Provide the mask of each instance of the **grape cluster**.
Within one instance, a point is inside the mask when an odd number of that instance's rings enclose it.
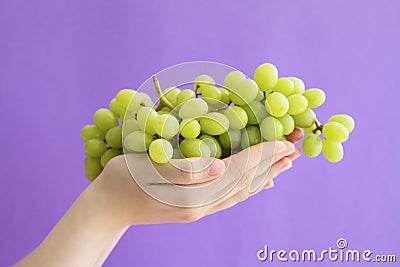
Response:
[[[123,153],[147,153],[155,163],[163,164],[175,159],[193,157],[207,157],[224,158],[243,149],[264,141],[283,140],[294,131],[296,126],[304,128],[307,135],[303,141],[302,147],[305,155],[316,158],[321,152],[330,162],[339,162],[343,157],[343,148],[342,143],[346,141],[354,127],[354,121],[350,116],[343,114],[333,115],[325,125],[320,124],[313,109],[322,105],[327,97],[321,89],[315,88],[306,89],[303,81],[296,77],[278,77],[278,69],[272,64],[266,63],[258,66],[254,74],[254,79],[247,78],[241,71],[233,71],[227,74],[222,85],[218,86],[210,75],[200,75],[194,79],[194,89],[183,89],[172,87],[162,91],[157,77],[153,76],[154,84],[159,98],[157,107],[147,94],[128,89],[122,89],[110,103],[110,109],[98,109],[94,115],[94,125],[86,125],[80,134],[85,142],[85,151],[87,156],[84,163],[85,173],[89,180],[94,180],[110,159]]]

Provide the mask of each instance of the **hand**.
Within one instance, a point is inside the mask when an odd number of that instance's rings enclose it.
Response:
[[[110,161],[103,172],[93,184],[97,189],[101,199],[125,225],[140,224],[150,224],[170,222],[192,222],[205,216],[230,207],[265,189],[273,186],[273,179],[281,172],[286,170],[292,166],[292,162],[301,154],[293,144],[302,138],[303,132],[298,128],[284,141],[264,142],[246,149],[223,160],[204,158],[175,160],[171,163],[162,165],[155,164],[146,166],[146,155],[128,155],[126,161],[135,161],[135,166],[141,166],[146,172],[146,181],[140,186],[134,181],[123,156],[117,157]],[[179,198],[180,203],[202,203],[207,204],[197,207],[179,207],[165,204],[149,196],[143,189],[147,192],[161,192],[168,196]],[[231,186],[231,190],[224,195],[218,196],[217,191],[213,192],[208,191],[201,194],[191,194],[189,190],[184,190],[185,188],[205,186],[216,180],[224,180],[223,186],[218,189],[226,191],[227,186]],[[180,185],[184,193],[178,195],[172,191],[173,185]],[[154,176],[158,171],[167,181],[161,183]],[[201,170],[194,173],[186,170]],[[217,199],[210,203],[207,199]],[[255,189],[259,185],[257,190],[250,190],[251,186]],[[179,166],[178,170],[172,165]]]

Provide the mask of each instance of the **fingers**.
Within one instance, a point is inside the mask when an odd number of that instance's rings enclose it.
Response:
[[[195,185],[204,183],[209,182],[221,176],[225,171],[225,164],[222,160],[214,158],[188,158],[184,159],[173,159],[169,164],[155,165],[155,166],[162,177],[172,183],[179,185]]]
[[[300,141],[303,137],[304,134],[302,129],[297,127],[296,127],[292,133],[286,137],[286,139],[294,144],[295,144]]]

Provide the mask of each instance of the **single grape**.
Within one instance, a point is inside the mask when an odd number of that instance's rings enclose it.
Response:
[[[116,96],[116,101],[126,110],[131,100],[134,96],[136,93],[136,91],[131,89],[123,89],[119,91]]]
[[[294,85],[294,89],[292,93],[293,94],[303,94],[304,90],[305,92],[305,87],[304,82],[300,79],[296,77],[288,77],[293,83]]]
[[[179,127],[180,129],[180,133],[182,136],[183,137],[187,139],[193,139],[200,135],[201,129],[200,123],[197,120],[193,119],[186,119],[181,122]]]
[[[339,142],[341,143],[346,141],[349,137],[349,133],[346,127],[343,125],[337,122],[329,122],[324,125],[322,129],[322,133],[326,139],[331,140],[329,141]]]
[[[149,147],[149,154],[151,159],[155,162],[160,164],[164,164],[168,162],[173,156],[173,148],[171,144],[171,143],[166,140],[161,138],[162,139],[157,139],[151,142],[151,143]]]
[[[242,80],[246,79],[246,77],[242,72],[238,71],[233,71],[229,73],[228,73],[225,78],[223,83],[224,87],[225,88],[229,91],[233,90],[234,87]]]
[[[100,162],[99,158],[95,158],[88,156],[87,156],[84,161],[84,169],[85,175],[90,182],[94,181],[102,171],[103,169]]]
[[[279,92],[286,96],[290,95],[293,92],[294,88],[294,84],[292,80],[288,78],[279,78],[276,84],[272,90],[274,92]]]
[[[330,161],[334,163],[337,162],[341,161],[344,155],[343,147],[341,143],[333,141],[327,139],[323,139],[325,140],[322,140],[322,151],[325,157]]]
[[[217,88],[219,89],[221,93],[221,97],[220,101],[225,104],[228,104],[230,101],[229,91],[224,88]]]
[[[153,140],[153,136],[152,135],[140,130],[140,131],[133,132],[127,135],[124,139],[124,148],[128,150],[128,151],[137,152],[144,152],[148,149],[150,145]]]
[[[94,115],[94,122],[98,129],[104,133],[105,133],[110,129],[113,127],[118,126],[118,121],[114,113],[107,109],[103,108],[101,108],[96,111]]]
[[[244,79],[235,84],[235,85],[230,92],[230,98],[233,103],[237,105],[246,105],[254,100],[257,96],[259,91],[257,85],[253,80],[249,79]]]
[[[322,149],[322,141],[318,136],[314,134],[310,134],[305,137],[302,143],[302,149],[305,155],[309,156],[310,157],[315,157],[319,155]]]
[[[141,100],[141,101],[140,105],[142,106],[149,107],[153,107],[154,105],[154,103],[149,95],[145,93],[139,92],[137,92],[133,98],[132,102],[134,101],[136,96],[140,96]],[[132,104],[133,103],[129,104],[132,105]]]
[[[104,141],[97,139],[91,139],[87,141],[85,145],[85,151],[88,156],[94,157],[96,158],[100,158],[103,153],[107,150],[106,143],[105,145]]]
[[[298,94],[293,94],[289,96],[288,97],[289,106],[288,113],[291,115],[297,115],[302,113],[306,110],[308,106],[308,102],[307,98],[302,95]]]
[[[159,116],[155,110],[149,107],[141,107],[138,111],[137,116],[137,120],[139,124],[140,129],[152,135],[156,134],[155,127],[155,119]]]
[[[292,116],[295,122],[295,125],[300,127],[302,128],[306,128],[311,127],[314,123],[316,119],[316,115],[312,109],[308,108],[302,113],[297,115],[294,115]]]
[[[179,88],[173,87],[171,87],[164,90],[163,95],[174,107],[176,104],[177,97],[181,91]]]
[[[202,99],[198,98],[193,98],[195,99],[190,99],[182,104],[179,111],[179,117],[183,119],[189,119],[198,117],[204,115],[208,112],[208,106],[207,102]]]
[[[240,145],[241,141],[241,135],[242,135],[240,130],[233,129],[229,129],[228,131],[220,135],[219,134],[219,139],[220,143],[223,148],[235,149],[236,148]]]
[[[270,92],[274,86],[275,86],[278,81],[278,69],[272,64],[268,63],[264,63],[257,67],[257,68],[254,75],[254,80],[257,84],[261,91],[268,92]]]
[[[215,85],[215,81],[214,80],[211,76],[207,75],[200,75],[196,77],[194,81],[194,88],[198,93],[202,93],[202,91],[206,86],[211,85]]]
[[[166,139],[169,139],[178,134],[179,130],[179,123],[177,119],[173,116],[169,114],[165,114],[158,116],[154,121],[154,127],[157,134],[162,137]]]
[[[288,135],[292,133],[294,129],[295,125],[294,120],[291,115],[287,114],[281,117],[277,118],[281,123],[283,127],[283,133],[284,135]]]
[[[277,92],[273,92],[267,96],[265,103],[265,107],[268,113],[273,116],[276,117],[280,117],[284,116],[287,112],[289,108],[289,104],[288,100],[284,94]]]
[[[241,106],[246,113],[248,117],[248,124],[252,124],[253,125],[261,123],[261,122],[264,118],[268,116],[268,114],[265,108],[265,104],[264,106],[261,102],[256,101],[252,101],[247,105]]]
[[[261,123],[260,128],[261,134],[264,139],[268,141],[278,140],[282,138],[283,134],[283,127],[281,122],[276,118],[269,116],[268,115]]]
[[[110,102],[109,106],[111,111],[118,117],[120,117],[123,112],[124,114],[126,109],[121,105],[121,104],[117,102],[116,98],[113,98]]]
[[[317,88],[313,88],[305,91],[303,94],[307,99],[308,101],[308,107],[311,108],[316,108],[320,106],[325,102],[326,96],[323,90]]]
[[[122,130],[123,128],[123,135],[125,136],[132,132],[134,132],[140,130],[139,124],[137,120],[134,118],[128,118],[130,119],[125,119],[123,125]]]
[[[111,148],[115,148],[118,149],[122,147],[122,127],[120,126],[115,126],[108,131],[105,137],[107,143]]]
[[[230,106],[224,111],[224,115],[228,118],[230,127],[233,129],[240,129],[244,128],[247,124],[248,120],[248,117],[246,111],[242,108],[238,106]]]
[[[229,119],[223,114],[216,112],[212,112],[205,115],[200,118],[200,123],[202,131],[206,134],[213,135],[219,135],[225,132],[229,129]]]
[[[203,141],[203,142],[207,144],[210,150],[210,157],[217,158],[221,158],[222,154],[222,149],[220,143],[213,137],[209,135],[201,135],[199,139]]]
[[[208,85],[203,88],[202,93],[201,93],[203,97],[211,99],[220,101],[222,97],[222,93],[221,93],[220,89],[212,85]]]
[[[190,89],[185,89],[181,91],[180,92],[177,96],[176,100],[176,104],[177,106],[189,100],[190,99],[196,98],[196,95],[194,91]]]
[[[108,148],[103,154],[100,159],[100,162],[102,167],[105,167],[108,162],[113,158],[121,154],[120,150],[115,148]]]
[[[186,158],[195,157],[210,157],[210,153],[211,153],[210,149],[207,144],[203,141],[199,139],[184,139],[180,144],[180,149],[183,154]]]
[[[262,141],[260,129],[256,126],[247,126],[245,130],[241,137],[241,148],[244,149],[250,146],[252,146],[261,142]]]
[[[81,131],[81,136],[82,140],[86,142],[91,139],[95,139],[104,140],[104,133],[99,130],[95,125],[87,125],[83,127]]]
[[[344,114],[339,114],[335,115],[330,118],[329,118],[328,122],[337,122],[343,125],[347,128],[348,132],[351,133],[354,129],[355,125],[355,121],[354,120],[351,116]]]

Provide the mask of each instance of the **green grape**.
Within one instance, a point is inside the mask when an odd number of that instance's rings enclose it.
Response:
[[[264,118],[268,116],[268,114],[266,110],[264,105],[260,102],[256,101],[253,101],[248,104],[249,105],[241,106],[246,113],[247,113],[248,119],[248,124],[252,124],[252,125],[261,123],[261,122]]]
[[[142,107],[148,106],[149,105],[146,105],[146,98],[148,97],[146,94],[142,93],[136,93],[131,99],[127,108],[125,109],[128,111],[135,112]],[[149,106],[150,108],[152,105]],[[150,100],[151,102],[151,99]]]
[[[264,139],[268,141],[278,140],[282,138],[283,134],[283,127],[281,122],[277,119],[273,117],[269,116],[270,117],[267,117],[262,121],[260,126],[261,134]]]
[[[214,80],[211,76],[207,75],[200,75],[196,77],[194,81],[194,88],[198,93],[202,93],[202,91],[206,86],[211,85],[215,85],[215,81]]]
[[[160,164],[164,164],[168,162],[173,156],[173,148],[171,144],[171,143],[164,139],[157,139],[153,141],[152,141],[149,147],[149,154],[151,159],[155,162]]]
[[[281,117],[286,114],[289,108],[289,104],[288,100],[284,94],[277,92],[273,92],[266,97],[265,106],[266,109],[269,114],[275,117]]]
[[[343,125],[337,122],[328,122],[323,126],[322,133],[326,139],[331,140],[329,141],[339,142],[341,143],[346,141],[349,137],[349,133],[346,127]]]
[[[220,101],[225,104],[228,104],[230,102],[229,91],[227,89],[223,88],[217,88],[219,89],[221,93],[221,97]]]
[[[257,67],[257,68],[254,75],[254,80],[257,84],[261,91],[263,91],[270,92],[274,87],[278,81],[278,69],[272,64],[268,63],[264,63]]]
[[[137,92],[131,89],[123,89],[119,91],[116,96],[116,101],[124,108],[122,109],[127,109],[128,106],[132,98],[135,96],[136,93]]]
[[[254,100],[257,96],[259,91],[257,85],[253,80],[249,79],[244,79],[235,84],[235,85],[230,92],[230,98],[233,103],[237,105],[246,105]]]
[[[193,119],[186,119],[181,122],[179,127],[180,129],[180,133],[182,136],[183,137],[187,139],[193,139],[197,137],[200,133],[201,132],[201,128],[200,124],[197,120]]]
[[[328,122],[337,122],[341,124],[346,127],[349,133],[351,133],[354,129],[355,125],[355,121],[354,120],[351,116],[344,114],[339,114],[335,115],[330,118],[329,118]]]
[[[127,135],[124,139],[124,149],[125,147],[128,151],[137,152],[144,152],[149,148],[150,144],[153,140],[153,136],[141,130],[139,131],[133,132]]]
[[[178,134],[179,130],[179,123],[177,119],[173,116],[168,114],[164,114],[157,117],[154,122],[154,127],[157,134],[162,137],[166,139],[169,139]]]
[[[165,107],[161,108],[161,111],[171,113],[171,109],[168,107]]]
[[[171,114],[169,112],[160,110],[161,111],[157,111],[158,116],[159,115],[161,115],[168,114],[166,115]]]
[[[322,151],[324,155],[329,161],[334,163],[337,162],[341,161],[344,155],[343,147],[341,143],[333,141],[327,139],[323,139],[325,140],[322,140]]]
[[[305,92],[305,87],[304,82],[300,79],[296,77],[288,77],[293,83],[294,85],[294,89],[292,93],[293,94],[303,94],[304,90]]]
[[[222,149],[220,143],[213,137],[209,135],[202,135],[199,139],[203,141],[203,142],[207,144],[210,150],[210,157],[217,158],[221,158],[222,154]]]
[[[319,137],[319,136],[314,134],[310,134],[305,137],[302,143],[302,149],[305,155],[306,155],[309,157],[314,157],[318,156],[321,152],[322,148],[322,141]]]
[[[207,102],[202,99],[198,98],[193,98],[195,99],[190,99],[182,104],[179,111],[179,117],[183,119],[189,119],[197,117],[204,115],[208,112],[208,106]]]
[[[229,129],[229,121],[227,117],[223,114],[216,112],[212,112],[205,115],[200,118],[200,123],[202,131],[206,134],[215,135],[219,135],[225,132]]]
[[[279,117],[278,119],[281,123],[283,127],[283,133],[284,135],[288,135],[292,133],[294,129],[295,125],[294,120],[291,115],[287,114],[282,117]]]
[[[245,130],[241,137],[241,145],[242,149],[244,149],[250,146],[252,146],[261,142],[262,141],[261,137],[261,133],[260,129],[256,126],[247,126]]]
[[[141,100],[141,101],[140,105],[143,106],[143,105],[147,107],[153,107],[154,105],[154,103],[149,95],[145,93],[138,92],[135,96],[137,95],[140,96]],[[135,99],[135,98],[136,97],[132,98]]]
[[[317,88],[313,88],[305,91],[303,94],[307,99],[308,101],[308,107],[311,108],[316,108],[320,106],[325,102],[326,96],[323,90]]]
[[[293,94],[289,96],[288,97],[289,106],[288,113],[291,115],[297,115],[302,113],[306,110],[308,106],[308,102],[307,98],[302,95],[298,94]]]
[[[204,87],[201,94],[202,94],[203,97],[208,98],[215,100],[221,100],[222,96],[222,94],[220,90],[216,87],[212,85],[207,85],[209,86]]]
[[[185,89],[181,91],[180,92],[177,96],[176,100],[176,104],[177,106],[189,100],[190,99],[196,98],[196,95],[194,91],[190,89]]]
[[[104,133],[105,133],[110,129],[113,127],[118,126],[118,121],[114,113],[107,109],[103,108],[101,108],[96,111],[94,115],[94,122],[98,129]]]
[[[118,149],[122,147],[122,127],[120,126],[115,126],[108,131],[105,137],[107,143],[111,148],[115,148]]]
[[[111,111],[118,117],[120,117],[122,113],[125,113],[125,109],[124,108],[121,104],[117,102],[116,98],[113,98],[110,102],[109,106]]]
[[[140,129],[152,135],[156,134],[155,127],[155,119],[159,116],[155,110],[149,107],[141,107],[138,111],[137,116],[137,120],[139,124]]]
[[[104,141],[97,139],[91,139],[87,141],[85,145],[85,151],[88,156],[94,157],[96,158],[100,158],[103,153],[107,150],[106,143],[105,145]]]
[[[82,140],[86,142],[87,141],[91,139],[97,139],[104,140],[104,133],[99,130],[95,125],[87,125],[83,127],[81,131],[81,136]]]
[[[233,90],[234,87],[242,80],[246,79],[246,77],[242,72],[238,71],[233,71],[229,73],[228,73],[225,78],[223,83],[224,87],[225,88],[229,91]]]
[[[94,158],[89,156],[87,156],[84,161],[84,169],[85,175],[90,182],[94,181],[102,171],[103,169],[101,165],[100,161],[98,158]]]
[[[258,91],[256,98],[253,100],[259,102],[263,100],[264,100],[265,97],[263,92],[262,91]]]
[[[311,127],[314,123],[316,119],[316,115],[312,109],[308,108],[302,113],[297,115],[294,115],[292,116],[295,122],[295,125],[300,127],[302,128],[306,128]]]
[[[241,135],[242,135],[240,130],[230,129],[228,131],[220,135],[219,134],[219,139],[220,143],[223,148],[235,149],[236,148],[240,145],[241,141]]]
[[[199,139],[184,139],[180,144],[180,149],[182,153],[186,158],[195,157],[210,157],[210,153],[211,153],[210,149],[207,144],[203,141]]]
[[[240,129],[244,128],[247,124],[248,120],[248,117],[246,111],[242,108],[238,106],[230,106],[224,111],[224,115],[228,118],[230,127],[233,129]]]
[[[173,105],[175,106],[177,101],[177,97],[181,91],[179,88],[173,87],[169,87],[171,88],[167,88],[163,93],[163,96]]]
[[[132,132],[134,132],[140,130],[139,124],[138,121],[134,118],[130,118],[125,120],[124,119],[123,128],[123,135],[125,136]]]
[[[276,84],[272,90],[272,91],[277,92],[279,92],[286,96],[290,95],[293,92],[294,88],[294,84],[292,80],[288,78],[279,78]]]
[[[111,149],[107,149],[103,154],[100,159],[101,166],[104,167],[105,167],[108,162],[113,158],[121,154],[120,150],[115,148],[109,148]]]

